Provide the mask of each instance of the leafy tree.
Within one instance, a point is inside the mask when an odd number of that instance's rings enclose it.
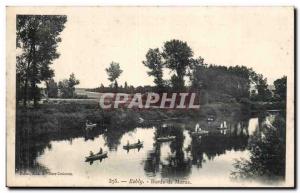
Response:
[[[184,89],[184,76],[186,75],[188,67],[190,66],[193,55],[193,51],[192,50],[188,45],[187,43],[180,40],[176,40],[174,39],[164,43],[162,55],[163,59],[164,57],[164,62],[165,66],[175,73],[171,79],[174,88],[180,90]]]
[[[20,54],[16,57],[17,63],[17,95],[18,93],[17,99],[22,100],[25,107],[29,99],[33,99],[35,107],[40,96],[40,90],[37,85],[43,81],[50,80],[54,75],[54,73],[50,66],[55,59],[59,57],[57,50],[57,45],[61,40],[59,34],[63,31],[65,22],[67,21],[67,17],[63,15],[18,15],[16,23],[16,45],[17,49],[20,49]]]
[[[58,97],[58,86],[56,82],[55,83],[54,79],[50,79],[49,81],[46,81],[46,86],[47,94],[49,98],[54,98]]]
[[[61,81],[59,81],[58,86],[61,99],[62,98],[71,98],[73,94],[72,93],[71,88],[70,90],[68,79],[64,79]]]
[[[262,101],[267,101],[271,100],[272,96],[272,94],[270,90],[268,88],[267,79],[262,76],[264,75],[258,74],[256,80],[256,85],[257,93],[258,91],[256,98],[255,96],[255,100]]]
[[[114,83],[114,88],[118,89],[118,84],[116,80]]]
[[[232,102],[241,100],[243,98],[249,98],[250,80],[251,69],[249,69],[243,66],[225,67],[227,66],[208,65],[204,63],[204,59],[200,57],[201,58],[196,59],[192,59],[192,61],[189,74],[191,82],[191,88],[197,90],[201,92],[201,100],[207,101],[207,99],[212,102],[216,101],[221,102]]]
[[[286,87],[287,81],[287,77],[285,76],[281,78],[274,81],[275,90],[274,92],[277,99],[282,101],[286,101],[286,97],[287,85]]]
[[[76,79],[74,73],[71,73],[71,74],[68,81],[70,89],[71,88],[73,88],[74,92],[75,90],[75,85],[77,85],[81,82],[80,81]]]
[[[142,63],[151,70],[146,73],[150,76],[153,76],[154,78],[154,83],[156,84],[158,91],[162,91],[164,86],[163,75],[163,67],[164,65],[162,60],[162,56],[158,48],[154,48],[156,49],[149,49],[146,55],[146,60]]]
[[[207,64],[204,63],[204,59],[201,57],[197,58],[199,59],[192,59],[191,62],[190,69],[189,67],[188,75],[192,85],[190,86],[194,89],[198,89],[202,88],[203,84],[203,80],[205,79],[205,68],[207,68]]]
[[[116,83],[119,76],[120,76],[123,71],[124,70],[121,70],[119,63],[113,62],[111,62],[109,68],[107,68],[105,69],[107,73],[109,78],[108,79],[111,83],[111,87],[114,83],[115,81]]]
[[[79,84],[80,82],[80,81],[76,79],[74,74],[72,73],[69,78],[70,79],[65,79],[61,81],[60,80],[58,86],[60,93],[61,97],[64,98],[74,98],[76,96],[75,91],[75,86]]]

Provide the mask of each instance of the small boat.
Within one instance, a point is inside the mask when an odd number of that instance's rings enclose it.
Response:
[[[128,144],[123,146],[124,149],[130,149],[139,148],[143,147],[143,142],[137,142],[139,143]]]
[[[87,157],[86,158],[86,162],[88,162],[101,159],[106,158],[108,153],[107,152],[106,150],[105,152],[104,152],[101,154],[98,153],[98,154],[91,155]]]
[[[94,124],[86,123],[86,128],[93,128],[97,126],[97,124]]]
[[[163,137],[157,138],[157,142],[163,142],[172,141],[176,139],[176,136],[170,136],[166,137]]]
[[[190,133],[194,136],[205,135],[206,135],[210,132],[205,130],[201,130],[199,131]]]

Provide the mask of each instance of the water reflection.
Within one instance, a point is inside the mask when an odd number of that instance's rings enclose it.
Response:
[[[166,178],[206,178],[210,176],[215,179],[225,180],[230,178],[230,174],[234,167],[235,160],[240,158],[249,159],[249,153],[252,160],[261,160],[257,152],[257,148],[263,139],[269,143],[258,150],[267,152],[271,156],[275,156],[272,152],[275,143],[279,144],[284,143],[285,133],[285,124],[277,120],[280,115],[268,114],[262,114],[256,117],[248,119],[225,118],[212,121],[202,120],[177,121],[148,124],[141,127],[119,127],[108,125],[100,127],[88,132],[75,128],[71,128],[65,133],[54,133],[46,136],[32,135],[30,128],[36,127],[34,120],[18,122],[16,146],[16,173],[37,173],[42,174],[62,170],[75,173],[74,175],[86,175],[100,178],[117,176],[124,177],[133,176],[137,177]],[[85,157],[89,155],[89,151],[97,152],[101,146],[107,153],[107,158],[85,163]],[[266,119],[275,124],[281,125],[280,133],[270,133],[265,125]],[[128,143],[126,141],[135,142],[139,139],[143,142],[143,147],[127,150],[122,147]],[[197,124],[204,130],[210,131],[207,135],[192,135]],[[282,163],[272,161],[268,164],[279,166],[277,170],[283,176]],[[285,146],[277,146],[282,150],[278,158],[284,161],[285,153]],[[175,140],[160,142],[158,138],[174,136]],[[60,163],[68,163],[62,167]],[[257,170],[263,170],[259,166]],[[244,170],[247,174],[250,170]]]
[[[267,183],[272,183],[279,180],[284,180],[285,176],[285,155],[286,151],[285,130],[285,123],[284,114],[280,115],[268,114],[268,117],[261,123],[261,127],[258,127],[257,129],[250,138],[247,148],[251,152],[250,159],[240,159],[236,161],[234,165],[235,169],[232,173],[232,177],[236,179],[259,179]]]
[[[176,176],[177,177],[187,177],[191,171],[191,160],[187,157],[185,152],[183,150],[183,143],[185,139],[183,132],[184,131],[182,125],[180,126],[169,125],[167,126],[164,125],[159,127],[155,130],[153,147],[148,153],[145,163],[144,168],[146,175],[151,176],[155,176],[157,172],[160,172],[161,176],[165,178],[168,177],[168,178]],[[174,136],[177,138],[169,142],[159,142],[156,140],[160,137],[166,137],[168,136]]]

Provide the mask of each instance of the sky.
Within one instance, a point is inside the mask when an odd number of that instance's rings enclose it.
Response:
[[[112,61],[119,63],[123,72],[118,80],[119,85],[127,81],[129,85],[153,85],[153,78],[147,75],[147,69],[142,63],[149,48],[161,48],[165,42],[175,38],[187,42],[194,52],[194,57],[204,57],[205,63],[229,66],[242,65],[253,68],[256,72],[264,75],[270,83],[284,75],[292,73],[294,56],[293,49],[293,8],[278,7],[274,8],[266,7],[262,8],[256,7],[241,8],[235,7],[157,7],[77,7],[73,8],[61,7],[50,11],[50,13],[67,15],[68,20],[61,35],[62,41],[58,46],[59,58],[54,61],[52,67],[55,71],[55,80],[58,81],[68,77],[72,72],[81,81],[77,87],[86,88],[98,87],[102,82],[106,87],[109,83],[105,70]],[[170,73],[165,73],[167,79]],[[44,10],[39,11],[45,14]]]

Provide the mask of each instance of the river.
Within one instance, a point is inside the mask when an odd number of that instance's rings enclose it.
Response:
[[[212,133],[196,136],[192,133],[197,123],[204,129],[209,125],[206,120],[183,122],[177,121],[156,123],[149,126],[138,127],[131,129],[122,128],[121,131],[117,128],[111,128],[107,127],[97,128],[97,131],[84,132],[73,137],[71,136],[66,139],[59,137],[48,136],[46,140],[38,139],[35,141],[29,141],[30,148],[17,148],[16,162],[16,172],[22,174],[28,173],[37,174],[62,173],[89,178],[98,179],[113,179],[117,177],[121,180],[127,181],[131,178],[150,180],[171,179],[183,179],[205,185],[208,179],[215,183],[232,181],[232,171],[235,171],[234,163],[241,158],[249,160],[252,152],[248,148],[250,139],[254,137],[258,133],[263,132],[262,126],[266,121],[271,122],[277,114],[270,113],[266,116],[260,117],[256,116],[246,119],[235,121],[222,120],[219,129]],[[84,158],[89,155],[90,151],[97,153],[101,146],[108,156],[100,160],[95,160],[88,163]],[[135,143],[139,140],[143,142],[143,147],[136,149],[127,150],[122,147],[128,143]],[[173,141],[159,142],[157,138],[163,137],[174,136],[177,138]]]

